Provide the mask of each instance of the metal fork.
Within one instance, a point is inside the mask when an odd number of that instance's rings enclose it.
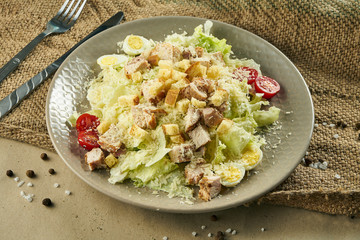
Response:
[[[25,59],[27,55],[31,52],[40,41],[47,36],[53,33],[63,33],[70,29],[78,18],[84,7],[86,0],[77,0],[76,4],[72,10],[71,9],[75,1],[76,0],[72,0],[68,6],[69,0],[66,0],[65,2],[55,16],[47,23],[45,31],[41,33],[36,37],[17,54],[7,63],[0,69],[0,83],[14,70],[17,68],[21,61]]]

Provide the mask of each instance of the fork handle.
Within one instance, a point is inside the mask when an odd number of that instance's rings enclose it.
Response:
[[[45,31],[36,36],[29,44],[28,44],[18,53],[8,62],[0,69],[0,83],[14,70],[17,68],[21,61],[23,61],[30,52],[34,49],[37,44],[41,42],[42,39],[49,35],[49,32]]]

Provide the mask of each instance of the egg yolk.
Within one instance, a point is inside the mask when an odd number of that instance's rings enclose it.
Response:
[[[128,44],[130,48],[135,49],[137,50],[142,48],[143,44],[143,42],[140,37],[136,36],[130,36],[128,40]]]
[[[227,175],[225,172],[222,174],[220,175],[223,175],[225,181],[230,182],[230,183],[235,182],[241,178],[241,172],[238,168],[234,167],[231,166],[227,171]]]
[[[247,164],[251,166],[252,165],[256,164],[259,159],[260,156],[259,153],[253,150],[250,149],[248,150],[243,153],[242,160],[247,163]]]
[[[105,58],[101,59],[101,63],[104,65],[110,66],[113,65],[117,62],[117,58],[115,57],[109,56],[107,57],[103,57]]]

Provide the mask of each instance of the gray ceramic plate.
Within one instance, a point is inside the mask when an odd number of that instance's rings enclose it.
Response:
[[[265,40],[249,32],[231,25],[215,21],[211,33],[219,38],[224,38],[233,46],[232,50],[238,58],[251,58],[260,64],[263,74],[278,80],[282,88],[279,94],[271,100],[272,104],[281,108],[282,112],[280,116],[281,127],[276,130],[276,134],[268,134],[267,139],[272,145],[264,149],[264,159],[260,167],[236,187],[225,191],[218,197],[208,202],[199,201],[192,205],[185,204],[178,198],[169,199],[165,194],[153,195],[151,190],[144,188],[136,188],[130,184],[110,185],[107,180],[110,173],[105,171],[97,172],[90,172],[85,169],[83,159],[84,151],[78,145],[75,131],[66,126],[66,121],[73,112],[87,110],[89,106],[86,100],[86,83],[94,76],[91,70],[98,71],[96,64],[97,58],[102,55],[116,53],[117,47],[116,42],[123,40],[128,34],[135,34],[156,40],[163,40],[165,35],[175,32],[181,33],[186,30],[190,35],[196,26],[205,23],[205,19],[186,17],[157,17],[155,18],[143,19],[119,25],[105,31],[88,40],[74,51],[59,68],[54,77],[49,90],[46,108],[47,127],[52,141],[58,153],[67,165],[83,180],[91,186],[107,195],[124,202],[138,206],[160,211],[186,213],[193,213],[220,210],[240,205],[264,195],[285,180],[299,163],[307,148],[312,134],[314,117],[312,101],[307,87],[300,73],[287,57]]]

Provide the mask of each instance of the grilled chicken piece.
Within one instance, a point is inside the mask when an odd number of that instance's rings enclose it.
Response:
[[[134,58],[124,66],[124,71],[126,76],[130,79],[132,74],[138,71],[143,71],[150,68],[150,64],[148,62],[144,57],[140,56]]]
[[[194,143],[196,148],[197,149],[205,145],[209,142],[211,141],[210,135],[208,132],[202,125],[198,125],[195,129],[189,132],[188,134]]]
[[[190,106],[187,111],[187,113],[184,119],[185,121],[185,132],[188,132],[195,128],[196,125],[200,119],[201,115],[200,110],[195,108],[191,106]]]
[[[143,129],[155,129],[157,124],[156,119],[156,115],[159,114],[166,114],[166,110],[156,108],[151,106],[146,106],[142,104],[131,107],[133,108],[132,109],[132,114],[134,121],[134,123],[138,126]]]
[[[151,80],[143,82],[141,86],[141,90],[142,94],[144,97],[144,99],[154,105],[155,105],[163,99],[166,95],[165,86],[164,82],[157,79],[153,80]]]
[[[193,157],[194,146],[191,144],[187,144],[183,143],[185,144],[175,145],[169,153],[169,154],[171,161],[176,162],[174,163],[190,162]]]
[[[103,151],[99,148],[93,148],[91,151],[86,153],[85,156],[85,161],[88,165],[91,171],[96,170],[94,169],[105,168],[106,166],[106,165],[104,161],[104,155]]]
[[[194,161],[192,161],[188,164],[185,167],[185,174],[186,182],[191,185],[197,185],[205,173],[205,168],[209,167],[210,166],[203,158],[199,158]]]
[[[162,60],[171,60],[175,62],[180,60],[181,56],[181,53],[179,49],[169,43],[160,43],[155,46],[155,47],[150,53],[147,59],[151,65],[157,66],[159,61]]]
[[[218,126],[216,125],[220,124],[223,119],[223,117],[222,115],[217,109],[213,108],[205,108],[201,110],[202,113],[202,117],[206,126],[211,127]]]
[[[120,133],[118,128],[113,124],[112,124],[108,130],[102,135],[99,138],[98,143],[102,149],[111,153],[113,153],[117,151],[121,146],[122,144],[120,140]]]
[[[200,189],[198,194],[199,198],[203,200],[204,201],[209,201],[220,193],[221,189],[220,177],[218,176],[204,176],[199,182]]]

